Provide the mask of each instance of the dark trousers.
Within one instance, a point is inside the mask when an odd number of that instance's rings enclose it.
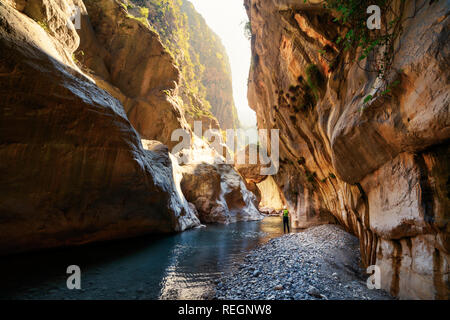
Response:
[[[285,234],[286,232],[286,226],[287,228],[288,233],[290,233],[289,224],[289,217],[283,217],[283,229]]]

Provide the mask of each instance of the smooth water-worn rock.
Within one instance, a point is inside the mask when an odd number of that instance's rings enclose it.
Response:
[[[448,63],[450,49],[448,40],[450,7],[447,1],[392,2],[394,10],[401,15],[402,30],[395,44],[395,55],[391,70],[397,70],[398,86],[386,95],[364,102],[367,95],[372,95],[380,83],[376,73],[366,71],[370,66],[366,58],[354,63],[352,50],[338,54],[334,41],[346,31],[329,11],[316,1],[245,0],[245,4],[250,20],[252,32],[252,66],[249,79],[249,105],[256,111],[259,128],[280,129],[280,171],[273,177],[289,206],[294,226],[304,226],[331,221],[331,216],[360,239],[362,260],[365,265],[379,264],[382,274],[382,286],[396,296],[404,298],[435,299],[448,299],[450,292],[448,276],[450,268],[449,213],[450,135]],[[313,98],[307,91],[308,70],[312,65],[317,71],[317,91]],[[333,60],[332,67],[324,57]]]
[[[268,176],[265,180],[257,184],[257,187],[261,195],[261,200],[259,204],[260,208],[268,207],[274,210],[279,210],[283,208],[283,204],[282,195],[279,189],[272,176]]]
[[[47,26],[43,23],[39,24],[6,4],[0,2],[0,54],[1,120],[0,175],[1,179],[0,220],[0,252],[5,253],[48,247],[77,244],[143,234],[179,231],[198,225],[199,221],[184,199],[176,191],[171,164],[166,150],[147,151],[143,149],[138,135],[128,120],[120,102],[98,87],[72,64],[70,54],[78,40],[76,33],[70,32],[65,36],[53,21],[66,21],[68,16],[61,4],[69,4],[61,1],[44,1],[46,13],[51,13],[53,18]]]

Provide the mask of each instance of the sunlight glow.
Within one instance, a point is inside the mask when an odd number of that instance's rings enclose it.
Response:
[[[243,4],[243,0],[190,0],[193,4],[198,12],[202,15],[211,29],[221,38],[222,42],[225,47],[228,54],[232,72],[233,82],[233,94],[241,126],[245,128],[250,127],[256,127],[256,116],[254,111],[248,107],[247,92],[247,84],[251,55],[250,42],[246,37],[244,33],[244,25],[248,18]]]

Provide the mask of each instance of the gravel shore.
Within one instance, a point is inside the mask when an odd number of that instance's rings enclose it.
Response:
[[[267,243],[258,247],[245,257],[243,263],[236,266],[231,272],[224,274],[217,284],[215,298],[219,299],[284,300],[313,300],[318,299],[349,300],[364,300],[393,299],[389,294],[381,290],[371,290],[367,288],[366,281],[368,276],[360,265],[359,240],[336,225],[323,225],[310,228],[303,232],[285,235],[271,240]]]

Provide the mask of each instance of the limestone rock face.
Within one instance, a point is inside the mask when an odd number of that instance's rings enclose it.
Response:
[[[158,141],[142,140],[143,149],[151,151],[157,161],[151,163],[152,167],[156,169],[154,179],[160,184],[168,187],[165,188],[172,194],[171,202],[181,208],[181,213],[178,219],[178,225],[175,231],[182,231],[199,225],[198,214],[196,208],[190,203],[186,199],[181,189],[181,180],[183,176],[182,168],[178,164],[177,159],[171,154],[170,154],[167,146]]]
[[[248,189],[256,196],[256,205],[259,207],[268,207],[272,209],[281,209],[283,205],[278,188],[273,183],[273,179],[271,176],[265,175],[263,169],[268,166],[262,163],[270,163],[269,158],[261,162],[260,151],[262,156],[265,158],[266,154],[260,150],[259,146],[254,144],[249,144],[243,149],[237,152],[234,157],[234,161],[235,167],[243,178],[244,178]],[[263,183],[269,179],[270,177],[270,183]],[[260,202],[264,199],[263,203]]]
[[[217,203],[217,199],[219,198],[221,189],[220,186],[220,175],[213,166],[204,164],[206,165],[192,165],[184,169],[183,177],[181,183],[181,187],[188,200],[196,206],[199,215],[202,222],[213,222],[218,221],[225,222],[226,218],[224,214],[225,209],[222,203]],[[222,213],[217,210],[212,210],[219,206],[222,210]]]
[[[150,29],[146,22],[139,21],[131,17],[119,2],[105,0],[97,1],[85,0],[88,16],[83,16],[82,28],[79,32],[81,40],[79,52],[83,52],[79,60],[90,71],[97,84],[109,92],[121,101],[133,126],[144,140],[157,140],[172,148],[179,142],[171,140],[172,132],[177,129],[185,129],[190,132],[194,120],[202,120],[202,131],[220,128],[216,119],[205,116],[195,119],[184,113],[183,103],[178,95],[178,86],[180,79],[180,73],[173,58],[162,44],[158,34]],[[215,218],[201,220],[206,222],[246,220],[246,210],[250,210],[245,203],[242,207],[244,218],[230,216],[237,210],[230,199],[230,203],[223,206],[223,210],[216,209],[212,214]],[[207,202],[197,207],[200,217],[211,214],[204,210],[212,208]],[[230,184],[227,180],[230,175],[220,174],[217,186]],[[201,199],[210,199],[214,202],[218,195],[210,195],[205,192]],[[193,158],[197,158],[198,154],[194,145],[188,152],[193,153]],[[179,177],[181,167],[173,165],[178,171],[173,173],[175,177]],[[197,205],[200,200],[194,200],[186,194],[189,201]],[[207,151],[212,149],[207,143],[201,146]],[[230,167],[231,171],[240,179],[239,175]],[[180,197],[186,191],[179,189]],[[193,103],[203,103],[194,99]]]
[[[270,208],[274,210],[279,210],[283,208],[283,201],[281,198],[280,190],[278,188],[272,176],[268,176],[265,180],[257,184],[256,185],[261,195],[261,200],[259,204],[261,208]]]
[[[203,223],[212,223],[216,222],[225,223],[240,221],[259,220],[262,216],[257,209],[259,200],[257,199],[257,195],[251,187],[232,165],[226,163],[226,159],[220,152],[221,147],[226,151],[226,146],[222,144],[214,148],[196,135],[193,135],[190,147],[181,150],[173,155],[180,165],[178,169],[182,173],[181,188],[183,193],[188,201],[194,204],[198,212],[200,219]],[[228,160],[231,156],[227,154]]]
[[[174,98],[179,78],[179,71],[173,59],[160,42],[158,34],[150,29],[149,25],[137,20],[130,16],[119,2],[107,0],[84,0],[88,13],[82,16],[81,28],[78,32],[81,40],[76,56],[80,63],[91,72],[98,85],[105,89],[122,102],[128,117],[133,126],[143,139],[158,140],[171,147],[175,144],[170,140],[172,132],[176,129],[187,126],[181,107]]]
[[[255,195],[255,201],[254,203],[257,208],[259,208],[259,205],[262,199],[262,194],[257,184],[253,182],[246,182],[246,185],[247,189]]]
[[[364,70],[368,63],[366,58],[356,64],[351,58],[351,52],[333,56],[333,42],[345,32],[329,11],[313,1],[246,0],[245,5],[251,22],[253,59],[249,80],[249,99],[251,107],[257,112],[258,127],[266,129],[280,129],[280,169],[274,179],[282,193],[299,227],[311,221],[329,220],[331,213],[340,224],[359,237],[363,262],[367,265],[377,264],[381,269],[382,287],[400,298],[449,299],[450,226],[449,221],[449,141],[450,133],[448,63],[450,49],[448,41],[449,23],[449,6],[447,1],[425,2],[415,8],[414,2],[405,2],[401,10],[405,19],[396,47],[392,68],[400,71],[400,85],[386,97],[374,98],[365,105],[364,99],[379,85],[376,74]],[[311,64],[315,66],[321,79],[315,98],[308,97],[302,85],[308,76],[307,71]],[[336,63],[332,68],[318,51],[327,49]]]
[[[56,1],[43,1],[47,13],[51,11],[52,19],[47,16],[41,21],[51,21],[45,28],[7,4],[0,2],[0,159],[0,253],[4,253],[134,236],[152,232],[157,233],[180,231],[198,225],[198,220],[186,201],[177,191],[167,150],[158,149],[144,150],[136,132],[129,122],[120,102],[95,85],[93,81],[81,73],[68,59],[75,43],[79,41],[76,33],[63,34],[61,30],[53,31],[52,21],[66,21],[68,16],[60,5],[70,2]]]
[[[199,215],[200,221],[204,223],[212,223],[214,222],[227,223],[239,221],[258,220],[262,218],[259,212],[255,206],[255,195],[248,191],[242,178],[234,169],[231,165],[225,164],[214,164],[203,163],[199,164],[190,164],[183,166],[183,177],[181,181],[181,188],[187,200],[195,205]]]

